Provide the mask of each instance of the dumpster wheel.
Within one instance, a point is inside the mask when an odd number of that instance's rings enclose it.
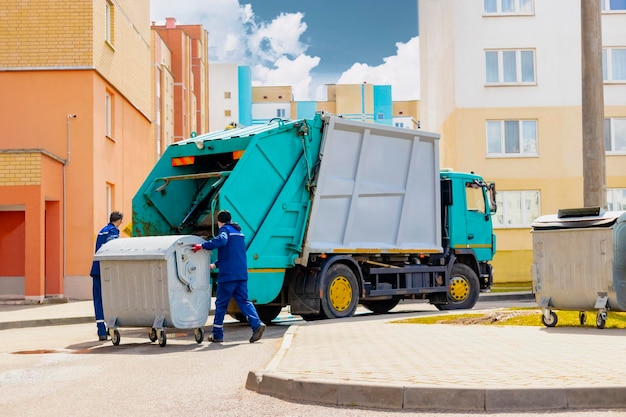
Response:
[[[150,341],[153,342],[157,341],[158,337],[157,338],[157,333],[155,328],[151,328],[150,333],[149,331],[149,336],[148,336]]]
[[[607,315],[606,312],[601,312],[598,312],[596,318],[596,327],[599,329],[603,329],[605,328]]]
[[[554,311],[549,311],[549,314],[543,314],[542,317],[542,323],[547,327],[555,327],[558,321],[558,317]]]
[[[203,341],[204,337],[204,332],[202,328],[196,328],[198,329],[194,329],[194,331],[195,341],[199,344]]]
[[[160,330],[158,333],[159,338],[158,336],[159,346],[161,347],[165,347],[167,342],[167,338],[165,330]]]
[[[119,331],[116,329],[115,329],[112,334],[111,339],[113,345],[116,346],[120,344],[121,338]]]

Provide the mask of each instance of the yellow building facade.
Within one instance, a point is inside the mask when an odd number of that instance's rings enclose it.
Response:
[[[582,100],[580,38],[580,4],[566,0],[505,2],[501,0],[486,2],[479,0],[419,0],[421,82],[420,119],[422,129],[440,132],[442,165],[462,171],[473,171],[497,183],[498,209],[494,224],[497,241],[497,253],[494,263],[494,282],[531,281],[532,248],[531,223],[539,215],[556,213],[559,208],[583,207]],[[610,205],[604,209],[622,209],[626,203],[626,84],[626,70],[610,58],[626,55],[626,11],[604,9],[602,13],[602,33],[605,58],[605,117],[606,133],[606,183]]]

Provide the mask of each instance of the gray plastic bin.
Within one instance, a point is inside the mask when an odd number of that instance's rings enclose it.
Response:
[[[165,346],[166,338],[165,326],[183,329],[194,329],[196,342],[200,343],[203,339],[203,328],[209,315],[211,298],[210,271],[210,251],[192,252],[192,245],[204,242],[200,237],[191,235],[166,236],[122,238],[108,242],[97,251],[94,258],[100,261],[104,315],[113,344],[118,345],[121,339],[117,327],[151,327],[149,338],[153,342],[157,340],[161,346]]]
[[[626,311],[626,211],[605,212],[596,209],[565,209],[556,214],[539,217],[532,223],[533,261],[532,270],[533,290],[536,300],[543,312],[542,322],[549,327],[554,327],[559,319],[551,309],[579,311],[580,324],[584,324],[586,311],[597,310],[596,327],[604,328],[608,310]]]

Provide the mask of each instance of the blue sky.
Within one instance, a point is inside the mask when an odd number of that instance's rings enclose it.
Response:
[[[413,100],[419,98],[419,51],[417,17],[417,0],[162,0],[151,0],[151,19],[159,24],[167,17],[175,17],[179,24],[202,24],[209,32],[209,53],[211,62],[233,62],[252,67],[253,85],[293,85],[295,100],[323,100],[325,83],[351,83],[392,84],[394,100]]]

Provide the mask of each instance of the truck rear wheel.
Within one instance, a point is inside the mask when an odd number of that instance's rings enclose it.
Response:
[[[371,311],[376,314],[383,314],[388,312],[395,307],[399,303],[400,299],[391,299],[387,300],[377,300],[373,301],[361,302],[363,306]]]
[[[435,304],[439,310],[447,310],[470,309],[476,304],[480,291],[480,286],[478,278],[475,272],[468,266],[464,264],[458,263],[452,267],[452,272],[450,280],[450,284],[447,296],[448,304]]]
[[[323,293],[321,302],[322,312],[326,318],[340,318],[352,316],[356,310],[358,303],[358,284],[354,273],[349,267],[343,264],[337,263],[329,267],[324,278]]]

